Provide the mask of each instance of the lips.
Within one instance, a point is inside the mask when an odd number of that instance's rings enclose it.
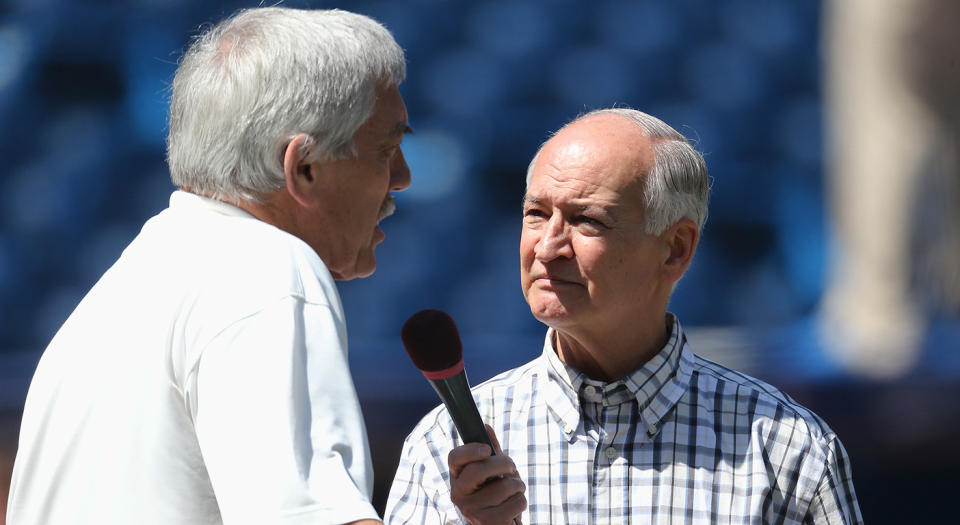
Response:
[[[566,278],[560,276],[547,274],[543,274],[532,277],[531,282],[535,282],[539,281],[553,285],[578,285],[580,284],[577,280]]]

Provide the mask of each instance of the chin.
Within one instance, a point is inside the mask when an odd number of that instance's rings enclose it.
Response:
[[[574,319],[567,315],[541,315],[533,314],[536,319],[547,326],[556,329],[560,329],[569,328],[577,324]]]
[[[354,276],[354,278],[365,278],[370,276],[375,272],[376,268],[375,266],[371,267],[371,268],[358,271]]]
[[[368,258],[362,258],[354,262],[353,266],[336,271],[331,268],[331,274],[336,281],[349,281],[354,279],[367,277],[373,274],[376,269],[376,259],[372,256]]]
[[[354,274],[354,278],[364,278],[373,274],[377,267],[377,262],[373,246],[368,251],[362,252],[358,258],[355,268]]]
[[[551,327],[555,327],[567,326],[573,322],[573,317],[568,309],[563,304],[556,300],[550,301],[534,300],[529,303],[532,315],[539,321]]]

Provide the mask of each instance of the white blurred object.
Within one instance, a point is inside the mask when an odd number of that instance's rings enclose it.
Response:
[[[875,378],[897,377],[909,371],[920,356],[928,311],[932,308],[955,309],[960,302],[958,231],[955,222],[957,195],[948,191],[956,186],[956,130],[938,119],[929,99],[919,94],[914,59],[941,52],[945,61],[948,55],[934,45],[924,45],[922,24],[930,22],[923,14],[944,3],[936,0],[891,0],[880,9],[873,0],[834,0],[825,5],[824,15],[828,189],[836,248],[821,309],[821,336],[827,352],[847,369]],[[942,187],[935,201],[921,199],[925,185]],[[929,210],[942,210],[930,218]]]

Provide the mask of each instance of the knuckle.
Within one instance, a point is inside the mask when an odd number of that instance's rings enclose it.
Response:
[[[451,466],[458,464],[462,461],[462,454],[459,449],[455,448],[448,453],[447,458],[447,463]]]
[[[464,466],[460,471],[459,478],[465,480],[469,480],[477,476],[480,467],[475,463],[471,463]]]
[[[485,525],[493,523],[493,518],[489,512],[479,512],[475,514],[475,519],[470,521],[472,525]]]
[[[528,503],[526,498],[524,494],[520,494],[518,499],[521,510],[526,510],[528,506]]]

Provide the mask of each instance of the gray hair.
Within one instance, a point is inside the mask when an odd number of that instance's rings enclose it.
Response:
[[[202,33],[193,42],[180,63],[173,81],[166,157],[174,184],[212,197],[232,201],[263,201],[266,195],[285,187],[282,159],[286,146],[301,132],[309,137],[301,149],[307,162],[322,162],[356,155],[351,137],[373,112],[377,87],[397,85],[405,79],[405,56],[387,29],[368,17],[340,10],[303,10],[275,7],[243,10]]]
[[[611,108],[592,111],[579,116],[567,124],[562,129],[583,119],[602,114],[615,114],[628,119],[635,124],[653,141],[654,165],[645,179],[644,187],[645,219],[644,229],[648,234],[659,235],[684,217],[693,220],[700,231],[706,222],[709,196],[709,177],[704,159],[684,136],[662,121],[648,114],[628,108]],[[536,153],[528,166],[526,182],[529,187],[535,164],[545,144]]]

